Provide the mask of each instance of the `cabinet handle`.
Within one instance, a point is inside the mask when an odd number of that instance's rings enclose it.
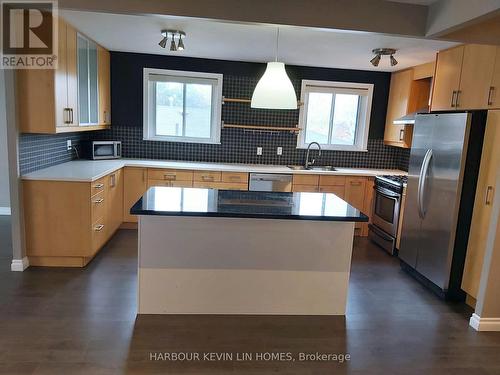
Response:
[[[204,175],[203,177],[202,175],[202,180],[205,181],[214,181],[214,177],[212,176],[208,176]]]
[[[104,200],[104,198],[100,198],[100,199],[94,201],[95,204],[99,204],[103,202]]]
[[[404,129],[400,129],[399,136],[399,140],[402,141],[404,140],[404,135],[405,131]]]
[[[493,106],[492,96],[494,89],[494,87],[492,86],[490,86],[489,89],[487,105],[491,106],[492,104]]]
[[[454,90],[453,91],[451,99],[451,107],[455,107],[455,99],[457,92],[458,91]]]
[[[72,108],[68,108],[69,112],[69,123],[72,124],[74,123],[73,113],[73,109]]]
[[[110,177],[110,185],[111,187],[115,187],[116,185],[116,175],[114,174],[113,173]]]
[[[99,184],[95,184],[94,187],[96,189],[100,189],[104,187],[104,184],[100,183]]]
[[[485,198],[485,205],[491,205],[492,203],[491,198],[490,196],[493,191],[493,186],[488,186],[486,191]]]
[[[353,181],[349,183],[351,184],[349,185],[354,186],[360,186],[362,183],[358,181],[359,182],[355,182]]]
[[[232,181],[239,181],[242,179],[238,176],[231,176],[228,178]]]
[[[63,120],[65,124],[69,124],[71,123],[70,118],[70,108],[64,108],[63,111]]]
[[[459,99],[461,92],[461,90],[457,90],[456,93],[455,107],[457,108],[461,105],[459,103]]]
[[[105,227],[103,226],[105,225],[101,224],[96,226],[95,225],[94,230],[98,232],[103,231],[101,230]]]
[[[164,174],[164,179],[167,180],[176,180],[176,175],[174,174]]]

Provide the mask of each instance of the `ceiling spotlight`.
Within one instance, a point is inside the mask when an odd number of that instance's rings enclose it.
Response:
[[[158,43],[160,47],[165,48],[168,40],[168,37],[166,36],[164,36],[162,40]]]
[[[170,51],[177,51],[177,48],[174,37],[174,34],[172,34],[172,37],[170,47]]]
[[[390,56],[390,62],[391,66],[395,66],[398,62],[397,61],[394,57],[393,55],[395,54],[397,50],[396,49],[388,48],[377,48],[372,50],[372,53],[376,55],[370,61],[371,64],[376,67],[378,66],[381,59],[381,56]]]
[[[184,32],[180,31],[179,32],[179,39],[177,47],[177,50],[182,51],[185,49],[184,44],[182,38],[182,37],[186,35]]]
[[[392,54],[390,56],[390,62],[391,66],[394,66],[398,64],[398,61],[394,58]]]
[[[381,57],[382,56],[378,54],[370,60],[370,62],[373,66],[377,67],[379,64]]]
[[[177,51],[183,51],[185,48],[183,38],[186,38],[186,33],[182,31],[166,29],[161,31],[162,39],[159,43],[160,47],[165,48],[168,42],[169,37],[170,39],[170,46],[169,50],[174,52]],[[178,41],[176,44],[176,37]]]

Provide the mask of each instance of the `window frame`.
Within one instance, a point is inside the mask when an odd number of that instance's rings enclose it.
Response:
[[[332,81],[310,80],[302,80],[301,91],[301,103],[299,115],[299,127],[301,130],[297,138],[297,149],[306,149],[309,144],[305,142],[306,136],[307,116],[309,93],[314,92],[343,93],[354,93],[360,96],[360,101],[358,104],[358,117],[356,126],[355,141],[353,145],[330,144],[321,144],[321,148],[325,150],[367,152],[367,148],[373,95],[374,84],[359,83]],[[334,113],[330,115],[333,117]]]
[[[222,123],[221,119],[223,98],[222,94],[223,74],[175,70],[143,68],[143,140],[171,142],[192,143],[220,144],[220,139]],[[173,80],[164,80],[170,82],[175,82],[177,77],[178,82],[186,83],[190,81],[194,83],[212,81],[216,81],[212,88],[212,106],[211,121],[210,138],[163,135],[156,135],[156,122],[151,122],[156,116],[156,98],[154,90],[154,85],[150,85],[150,82],[158,82],[162,79],[154,80],[149,79],[151,75],[155,75],[169,77],[173,77]]]

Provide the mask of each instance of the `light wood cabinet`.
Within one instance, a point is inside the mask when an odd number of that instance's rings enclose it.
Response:
[[[206,182],[220,182],[222,179],[222,173],[219,171],[194,171],[193,176],[193,181]]]
[[[456,104],[456,109],[480,109],[488,107],[488,100],[495,62],[496,46],[478,45],[465,45],[463,59],[460,82],[460,87],[457,95]]]
[[[500,109],[500,46],[496,48],[496,53],[495,64],[489,94],[489,103],[488,101],[489,108],[496,109]]]
[[[467,294],[477,300],[477,296],[485,253],[488,231],[492,216],[493,200],[495,189],[499,188],[496,184],[498,171],[500,170],[500,150],[498,146],[500,143],[500,110],[488,112],[487,122],[477,186],[471,225],[469,236],[467,252],[462,284],[462,288]]]
[[[491,103],[493,81],[495,80],[494,74],[496,62],[497,47],[493,46],[481,45],[467,44],[439,52],[437,56],[435,80],[433,88],[431,111],[454,110],[469,110],[495,108]]]
[[[123,173],[124,186],[123,209],[123,222],[134,223],[138,221],[136,215],[130,215],[130,209],[147,190],[148,176],[147,168],[125,167]]]
[[[189,181],[185,181],[179,180],[181,181],[176,181],[160,180],[148,179],[147,188],[154,187],[193,187],[193,182],[188,180]]]
[[[110,54],[107,50],[100,46],[98,46],[98,79],[99,101],[99,124],[104,125],[111,125],[111,116],[110,75]]]
[[[345,195],[345,183],[346,179],[345,176],[338,176],[320,175],[319,180],[319,192],[329,193],[333,193],[340,197],[340,198],[344,199]]]
[[[193,171],[189,170],[164,169],[159,168],[155,169],[151,167],[148,171],[148,179],[154,180],[177,181],[193,181]]]
[[[433,67],[434,63],[427,63],[408,69],[393,73],[392,72],[387,112],[384,136],[384,143],[393,146],[405,148],[411,147],[413,131],[413,125],[403,124],[393,124],[394,120],[419,110],[427,110],[429,106],[429,99],[431,88]]]
[[[79,87],[78,82],[78,65],[77,30],[60,18],[58,18],[58,69],[35,69],[17,70],[15,74],[17,113],[19,128],[22,133],[44,133],[48,134],[97,130],[109,127],[109,123],[105,125],[96,124],[89,126],[79,126],[80,115],[79,111],[78,94]],[[106,93],[110,91],[109,87],[110,82],[103,78],[100,86],[100,92]],[[98,74],[106,74],[105,63],[102,62]],[[103,86],[106,81],[108,86]],[[109,70],[109,61],[107,69]]]
[[[407,114],[408,104],[413,76],[413,72],[410,68],[402,71],[396,72],[391,75],[391,79],[389,97],[384,135],[384,142],[390,145],[402,147],[409,147],[408,142],[405,138],[405,125],[397,125],[393,124],[393,121]]]
[[[249,184],[248,183],[249,179],[249,175],[248,173],[238,172],[222,172],[221,178],[222,182],[231,183]]]
[[[461,46],[437,52],[436,68],[433,87],[431,107],[432,111],[450,110],[455,109],[456,94],[460,86],[460,77],[464,51],[464,46]]]
[[[207,188],[223,190],[241,190],[243,191],[248,190],[248,184],[242,183],[220,182],[206,182],[194,181],[193,183],[193,187],[198,188]]]
[[[112,236],[119,227],[123,221],[124,201],[124,187],[123,172],[121,169],[115,172],[114,172],[106,177],[106,185],[108,202],[107,209],[108,215],[106,219],[108,228],[108,237]]]
[[[365,210],[364,209],[364,202],[366,181],[366,177],[356,177],[349,176],[346,177],[345,194],[345,200],[351,205],[361,211]],[[355,224],[355,228],[361,229],[363,223],[358,222]]]

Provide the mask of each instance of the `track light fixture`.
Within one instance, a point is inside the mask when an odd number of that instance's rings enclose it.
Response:
[[[371,64],[376,67],[380,64],[381,56],[386,56],[384,55],[390,56],[390,62],[391,66],[395,66],[398,62],[394,57],[393,55],[395,54],[397,50],[396,49],[388,48],[377,48],[372,50],[372,53],[376,55],[370,60]]]
[[[160,48],[166,48],[167,43],[170,38],[170,46],[169,51],[183,51],[185,48],[184,43],[182,39],[186,37],[186,33],[182,31],[178,30],[161,30],[161,34],[163,37],[159,44]]]

